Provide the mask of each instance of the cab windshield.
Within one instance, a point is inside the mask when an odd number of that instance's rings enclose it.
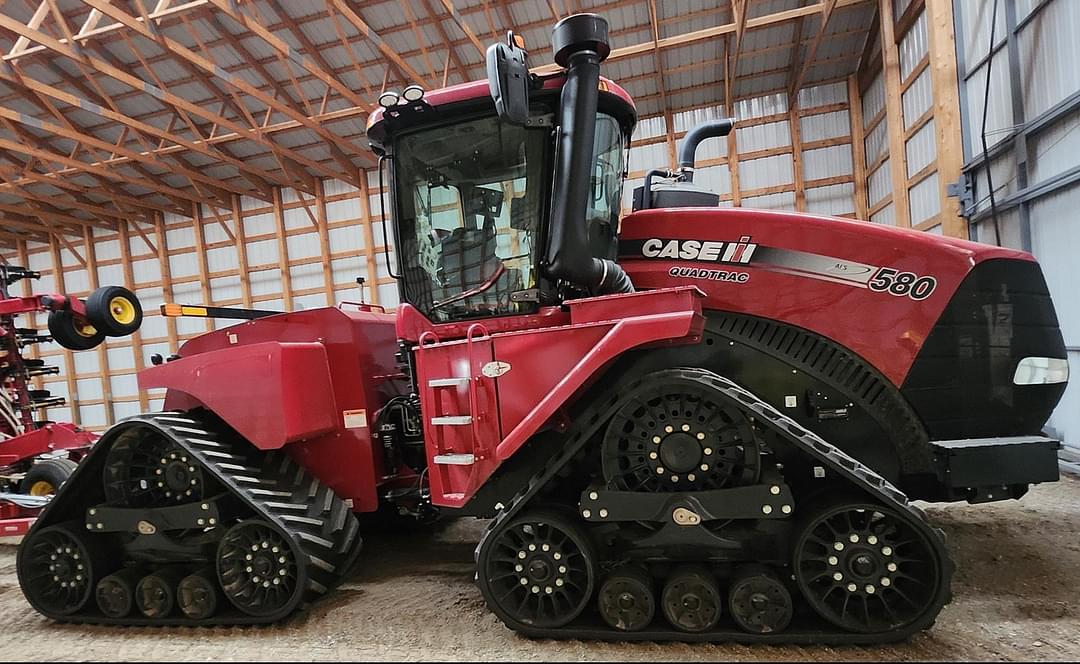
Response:
[[[394,153],[395,189],[404,299],[436,322],[483,316],[507,315],[535,310],[537,300],[526,292],[539,287],[538,256],[544,249],[539,235],[550,197],[551,128],[525,128],[508,124],[492,116],[410,133],[398,139]],[[621,129],[611,116],[598,116],[588,223],[617,224],[621,194],[623,141]]]

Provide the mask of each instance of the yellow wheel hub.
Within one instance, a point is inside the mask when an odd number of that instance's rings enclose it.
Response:
[[[29,495],[34,496],[45,496],[55,494],[55,487],[49,482],[45,480],[39,480],[31,485],[29,489]]]
[[[74,328],[76,333],[83,337],[94,337],[97,333],[96,328],[88,323],[79,323],[77,320],[74,324]]]
[[[112,317],[116,322],[124,325],[128,325],[134,322],[136,315],[135,306],[125,297],[118,296],[111,299],[109,303],[109,310]]]

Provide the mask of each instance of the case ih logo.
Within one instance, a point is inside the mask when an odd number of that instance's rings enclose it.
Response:
[[[663,258],[712,262],[746,264],[750,262],[753,254],[758,245],[751,242],[751,236],[743,236],[736,242],[665,239],[653,238],[645,240],[641,247],[641,254],[648,258]]]

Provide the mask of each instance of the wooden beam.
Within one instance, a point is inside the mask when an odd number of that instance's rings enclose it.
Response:
[[[97,355],[100,372],[100,380],[103,403],[107,427],[113,425],[116,419],[112,409],[112,397],[111,374],[108,359],[107,348],[109,341],[107,339],[96,347],[95,351]],[[83,239],[86,256],[86,269],[91,293],[100,286],[95,245],[92,232],[88,229],[84,229]]]
[[[272,150],[280,150],[290,158],[317,172],[333,178],[341,178],[341,174],[265,138],[265,131],[259,127],[245,127],[213,112],[207,108],[184,99],[133,75],[99,58],[94,57],[81,50],[77,50],[45,33],[30,29],[0,12],[0,26],[18,34],[27,36],[52,51],[88,66],[101,73],[153,97],[159,101],[204,119],[218,126],[224,127],[236,133],[238,138],[246,138]],[[313,121],[309,118],[302,120],[293,118],[296,127],[306,126]],[[110,12],[122,14],[118,10],[110,6]],[[216,66],[202,60],[210,69]],[[94,3],[100,0],[87,0]]]
[[[361,169],[359,178],[362,184],[359,191],[363,230],[365,237],[364,250],[367,266],[366,271],[366,282],[370,290],[370,304],[380,305],[378,290],[378,261],[382,252],[376,253],[376,241],[373,228],[375,221],[371,210],[369,180],[366,172]],[[364,293],[361,289],[361,298]],[[381,236],[377,242],[382,241]],[[379,192],[380,197],[383,192]]]
[[[241,197],[233,196],[231,203],[231,216],[236,229],[236,242],[239,270],[238,276],[241,288],[241,298],[244,308],[252,308],[252,298],[247,247],[247,239],[241,204]]]
[[[451,0],[441,0],[442,4],[459,28],[473,44],[481,55],[485,55],[487,50],[460,13],[456,8]],[[451,48],[448,44],[448,48]]]
[[[965,239],[969,238],[967,221],[959,215],[960,204],[957,198],[950,197],[947,189],[950,184],[960,180],[964,158],[962,142],[962,121],[960,113],[954,26],[951,0],[926,0],[929,51],[934,105],[934,118],[937,135],[937,161],[941,209],[939,217],[944,235]]]
[[[879,13],[882,47],[882,60],[885,79],[886,116],[888,124],[890,172],[893,188],[892,198],[897,226],[912,227],[908,200],[905,146],[903,140],[903,113],[900,92],[900,81],[899,58],[894,26],[892,0],[879,0]]]
[[[248,32],[262,39],[265,44],[326,84],[355,106],[367,107],[369,111],[374,108],[362,99],[342,81],[318,64],[294,49],[259,22],[251,19],[242,12],[237,3],[226,0],[210,0],[211,4],[220,12],[244,27]],[[308,48],[308,53],[314,57],[319,57],[315,48]],[[297,39],[306,39],[301,30]]]
[[[275,187],[273,202],[273,211],[278,251],[278,264],[282,288],[282,297],[285,311],[293,311],[293,296],[291,282],[291,274],[289,270],[289,260],[281,190]]]
[[[175,303],[175,293],[173,288],[167,243],[167,234],[164,227],[163,214],[155,214],[154,224],[158,261],[160,266],[162,287],[164,301],[168,303]],[[179,345],[179,337],[177,328],[176,317],[166,317],[167,334],[171,353],[177,353]]]
[[[326,0],[328,7],[340,14],[394,64],[397,69],[407,78],[411,78],[414,82],[427,85],[431,88],[435,88],[437,84],[434,80],[428,79],[414,69],[368,25],[349,5],[345,0]]]
[[[721,36],[735,34],[739,25],[733,22],[659,40],[658,47],[663,50],[714,39]],[[745,23],[745,31],[778,24],[821,13],[826,9],[826,2],[820,2],[815,4],[753,18],[748,18]],[[654,47],[651,39],[650,41],[613,49],[605,62],[609,62],[646,53]],[[836,7],[839,8],[866,4],[874,0],[836,0]],[[547,65],[531,69],[535,74],[552,73],[562,69],[556,65]]]
[[[822,4],[824,5],[821,15],[821,19],[819,29],[813,40],[808,47],[806,55],[802,58],[802,66],[796,69],[797,73],[790,85],[788,95],[792,105],[797,105],[797,94],[807,73],[812,65],[818,49],[826,33],[826,29],[829,21],[832,16],[837,4],[837,0],[825,0]],[[801,38],[796,40],[797,44],[801,42]],[[801,22],[799,35],[801,35]]]
[[[127,225],[123,224],[119,229],[118,234],[125,285],[131,292],[136,292],[136,284],[134,276],[130,243],[130,232]],[[140,372],[146,367],[146,361],[141,330],[137,330],[131,335],[132,351],[134,356],[135,372]],[[139,390],[138,397],[140,412],[149,412],[149,401],[144,391]],[[108,380],[107,373],[102,380]]]
[[[653,50],[654,74],[659,91],[666,127],[665,138],[667,145],[669,162],[668,168],[675,169],[678,164],[674,134],[675,128],[666,89],[665,76],[665,71],[659,46],[659,25],[656,4],[656,0],[649,0],[649,6],[650,26],[652,31],[654,48]]]
[[[81,425],[80,400],[78,390],[78,383],[76,379],[76,370],[72,351],[65,349],[62,352],[64,364],[64,376],[66,383],[68,395],[67,402],[71,415],[71,422],[76,425]],[[52,263],[52,274],[54,287],[57,292],[62,293],[67,292],[60,250],[58,240],[54,236],[49,243],[49,250]]]
[[[857,219],[868,220],[867,182],[867,173],[865,159],[865,142],[861,93],[859,87],[857,74],[853,74],[848,77],[847,90],[849,105],[849,116],[853,162],[854,192]]]

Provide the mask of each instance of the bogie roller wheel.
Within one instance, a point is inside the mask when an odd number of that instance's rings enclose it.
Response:
[[[758,565],[747,565],[736,571],[729,589],[729,610],[734,621],[742,630],[752,633],[765,634],[782,632],[790,623],[793,612],[793,605],[790,593],[779,577],[768,568]]]
[[[716,625],[721,615],[722,599],[720,591],[712,574],[704,566],[694,565],[686,565],[675,569],[665,585],[662,593],[661,604],[665,617],[675,628],[688,633],[698,633],[708,631]]]
[[[595,557],[592,544],[585,532],[569,518],[554,510],[541,509],[527,512],[513,518],[506,525],[491,533],[482,541],[477,560],[477,580],[483,595],[492,611],[506,623],[527,625],[538,628],[556,628],[567,624],[579,616],[592,597],[596,573]]]
[[[97,584],[95,594],[98,607],[104,615],[110,618],[121,618],[127,616],[135,607],[136,588],[140,580],[144,576],[144,572],[136,568],[129,567],[102,578]]]
[[[227,531],[219,544],[217,552],[217,574],[225,595],[238,609],[252,616],[263,617],[288,613],[300,599],[306,572],[298,562],[295,548],[279,531],[266,521],[254,519],[236,524]]]
[[[619,490],[661,492],[719,489],[756,483],[760,471],[760,453],[753,427],[743,413],[718,397],[715,391],[704,385],[682,382],[673,383],[658,379],[652,387],[630,400],[617,411],[607,429],[601,446],[603,476],[610,486]]]
[[[131,427],[118,436],[106,457],[103,475],[106,497],[110,504],[128,507],[158,507],[201,500],[205,492],[206,482],[202,467],[194,457],[152,427]]]
[[[799,588],[812,608],[826,620],[848,631],[866,633],[881,633],[901,629],[917,621],[936,601],[941,581],[941,567],[931,544],[921,530],[914,528],[889,507],[861,502],[832,503],[810,515],[803,524],[795,546],[793,564]]]
[[[136,604],[141,613],[148,618],[165,618],[173,612],[176,604],[176,588],[182,573],[175,569],[164,569],[145,576],[137,584],[135,594]]]
[[[135,294],[122,286],[104,286],[95,290],[86,300],[86,318],[99,330],[109,336],[117,337],[129,335],[139,329],[143,318],[142,308]]]
[[[614,629],[621,631],[636,631],[646,628],[652,621],[655,614],[655,599],[652,580],[646,571],[638,567],[624,567],[613,571],[601,586],[598,595],[598,609],[603,620]]]
[[[98,329],[88,320],[68,309],[59,309],[51,312],[48,317],[48,329],[53,339],[63,347],[75,351],[82,351],[92,349],[104,341],[106,335]]]
[[[177,594],[177,600],[181,610],[187,618],[195,620],[204,620],[213,616],[218,608],[220,592],[216,576],[212,568],[198,571],[183,578],[178,585]]]
[[[45,528],[31,534],[21,545],[17,567],[21,586],[29,602],[42,613],[63,616],[75,613],[82,609],[93,594],[97,574],[101,573],[101,559],[91,549],[86,535],[80,532],[78,522],[70,522]]]
[[[34,462],[19,484],[20,492],[28,495],[37,496],[53,495],[70,476],[78,465],[68,458],[53,458]]]

